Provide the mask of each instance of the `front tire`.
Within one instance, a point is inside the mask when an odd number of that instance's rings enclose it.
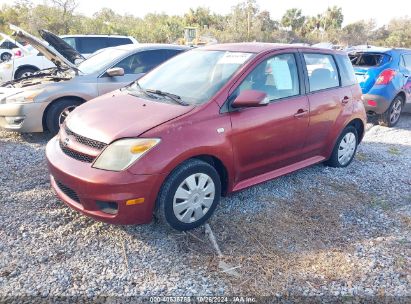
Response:
[[[328,161],[325,162],[326,165],[333,167],[345,167],[349,165],[352,161],[355,155],[357,149],[358,143],[358,134],[356,129],[352,126],[347,126],[343,131],[339,137],[333,149],[331,156]]]
[[[383,126],[390,127],[394,127],[399,121],[403,106],[404,101],[402,97],[400,96],[396,96],[387,110],[387,111],[380,115],[379,124]]]
[[[82,103],[78,100],[68,99],[63,99],[56,102],[52,103],[50,107],[47,112],[45,122],[48,129],[52,135],[56,135],[59,132],[60,126],[64,121],[69,113]]]
[[[165,222],[173,228],[180,231],[190,230],[200,226],[209,219],[220,201],[221,195],[221,182],[218,174],[214,167],[206,162],[196,159],[192,159],[183,163],[172,171],[162,186],[157,201],[156,217]]]
[[[36,72],[39,71],[32,68],[23,68],[19,70],[15,73],[15,79],[19,79],[25,77],[31,76],[32,75]]]

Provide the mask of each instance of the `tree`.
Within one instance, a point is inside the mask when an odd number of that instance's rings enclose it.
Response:
[[[281,25],[285,27],[290,28],[293,32],[301,29],[304,23],[305,19],[305,18],[302,14],[302,13],[301,9],[293,8],[292,9],[288,9],[283,16],[281,20]]]
[[[332,8],[328,7],[324,14],[322,16],[321,25],[324,30],[327,31],[331,29],[341,29],[344,17],[343,16],[341,7],[333,6]]]

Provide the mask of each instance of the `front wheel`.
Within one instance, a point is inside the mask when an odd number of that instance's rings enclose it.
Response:
[[[174,229],[182,231],[193,229],[200,226],[208,220],[214,211],[221,197],[221,183],[219,175],[213,166],[203,161],[196,159],[192,159],[185,162],[173,170],[162,186],[157,201],[157,206],[156,215],[159,219],[164,221]]]
[[[398,122],[399,121],[403,106],[403,98],[400,96],[396,96],[398,97],[395,97],[390,106],[385,113],[384,113],[380,115],[380,119],[379,121],[380,125],[388,127],[394,127]]]
[[[343,131],[337,141],[332,152],[331,156],[329,160],[324,163],[327,165],[333,167],[345,167],[349,165],[352,161],[355,155],[357,149],[358,143],[358,134],[356,129],[352,126],[347,126]]]
[[[51,105],[46,114],[46,125],[51,134],[55,135],[59,132],[60,126],[65,120],[69,113],[74,110],[77,106],[81,104],[81,102],[77,100],[69,99],[62,99],[51,104]]]

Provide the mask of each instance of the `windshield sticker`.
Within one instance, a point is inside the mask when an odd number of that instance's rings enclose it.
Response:
[[[252,54],[248,53],[230,52],[226,52],[223,57],[222,57],[219,59],[217,64],[236,64],[240,65],[242,64],[250,58]]]
[[[293,87],[292,83],[292,79],[288,63],[286,60],[280,60],[276,59],[278,60],[271,60],[270,64],[271,66],[272,73],[277,89],[282,90],[291,90]]]

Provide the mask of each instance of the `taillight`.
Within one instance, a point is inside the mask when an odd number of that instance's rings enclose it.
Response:
[[[387,70],[382,71],[376,81],[376,84],[379,85],[385,85],[391,82],[394,77],[396,73],[394,70],[390,69],[385,69]]]
[[[16,50],[14,53],[15,57],[21,57],[22,55],[22,54],[21,50]]]
[[[377,102],[373,100],[369,100],[367,101],[368,105],[375,107],[377,106]]]

